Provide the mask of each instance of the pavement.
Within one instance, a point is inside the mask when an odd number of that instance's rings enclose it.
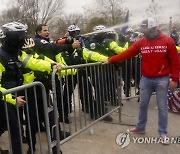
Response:
[[[61,149],[63,152],[63,154],[138,154],[180,154],[180,137],[179,139],[179,143],[173,143],[169,145],[164,145],[160,143],[144,143],[142,139],[149,138],[159,138],[158,129],[158,118],[157,120],[158,114],[156,104],[155,96],[152,96],[149,107],[148,118],[146,129],[146,134],[130,134],[129,137],[124,137],[126,134],[128,129],[134,126],[128,126],[131,125],[135,125],[137,121],[138,117],[138,113],[139,109],[138,108],[139,104],[136,97],[130,100],[124,100],[123,103],[122,112],[121,123],[119,123],[119,117],[117,112],[112,113],[111,115],[113,118],[113,123],[105,123],[104,121],[100,121],[94,125],[90,128],[66,142],[61,145]],[[180,115],[169,113],[168,125],[169,133],[169,137],[176,137],[180,136]],[[7,132],[1,136],[0,143],[0,147],[3,147],[3,149],[8,149],[7,138]],[[43,154],[47,154],[47,144],[42,144]],[[42,132],[41,141],[46,141],[45,133]],[[35,154],[40,154],[39,149],[37,145]],[[23,148],[25,152],[28,145],[24,144]],[[132,139],[137,139],[138,143],[134,143]]]
[[[122,113],[121,123],[118,122],[118,113],[112,113],[113,120],[113,124],[111,123],[106,123],[102,121],[99,122],[92,127],[92,129],[89,129],[78,135],[69,141],[60,146],[64,154],[137,154],[135,153],[142,154],[180,154],[180,137],[179,139],[179,143],[172,143],[168,145],[164,145],[161,143],[144,143],[143,141],[146,137],[151,138],[155,138],[159,139],[158,128],[158,113],[156,105],[156,101],[155,96],[152,96],[149,107],[148,118],[146,129],[146,134],[130,134],[130,144],[126,138],[127,143],[126,147],[120,146],[116,143],[116,138],[119,134],[122,135],[121,133],[126,133],[128,129],[132,127],[127,125],[135,125],[137,121],[138,117],[138,113],[139,109],[138,110],[139,103],[137,102],[137,98],[132,99],[128,101],[126,100],[123,101],[124,106],[122,108]],[[169,134],[170,140],[173,136],[174,138],[180,136],[180,115],[175,114],[173,113],[169,113],[168,126]],[[133,138],[139,140],[135,144]],[[126,125],[121,125],[124,123]],[[122,143],[124,143],[122,139]]]

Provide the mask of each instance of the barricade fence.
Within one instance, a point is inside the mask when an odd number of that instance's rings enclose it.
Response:
[[[10,89],[3,91],[3,102],[1,99],[0,106],[0,127],[1,145],[2,149],[0,149],[0,153],[6,149],[12,154],[20,154],[29,152],[29,154],[34,152],[35,148],[38,153],[47,153],[52,154],[52,150],[55,146],[57,152],[58,147],[56,142],[58,134],[53,136],[53,132],[52,128],[55,128],[55,120],[52,115],[53,108],[48,102],[47,104],[47,99],[46,90],[44,86],[41,82],[34,82],[34,83],[21,86]],[[26,102],[23,107],[19,107],[17,102],[22,95]],[[12,94],[16,103],[16,105],[7,102],[8,96],[10,94]],[[42,133],[40,129],[40,125],[43,121],[46,127],[45,133]],[[23,137],[26,133],[26,140],[25,142]],[[22,121],[25,117],[25,122]],[[3,133],[7,130],[8,133]]]
[[[61,78],[58,78],[56,72],[53,72],[52,77],[52,92],[53,102],[60,114],[55,116],[60,118],[59,119],[61,130],[70,132],[71,136],[68,137],[59,143],[62,144],[93,125],[97,122],[101,120],[111,121],[112,120],[110,116],[111,113],[117,110],[119,111],[119,122],[121,119],[121,77],[121,69],[120,65],[114,65],[110,64],[106,65],[102,65],[102,63],[91,63],[89,64],[84,64],[65,67],[63,69],[60,73]],[[71,74],[65,76],[62,74]]]
[[[139,97],[139,85],[141,77],[141,57],[139,56],[132,58],[121,63],[122,69],[122,86],[123,92],[122,94],[123,100],[126,100],[134,98]]]
[[[20,86],[2,92],[4,100],[0,102],[0,135],[2,135],[0,139],[0,146],[3,149],[8,149],[12,153],[18,154],[25,153],[28,149],[27,144],[23,144],[23,135],[26,134],[27,141],[30,148],[30,153],[33,153],[34,147],[38,153],[49,153],[47,154],[56,153],[60,153],[60,146],[88,128],[92,128],[93,125],[101,120],[112,122],[111,113],[116,112],[118,115],[119,119],[118,123],[121,124],[121,116],[123,112],[121,113],[122,101],[139,97],[139,84],[141,76],[141,61],[140,57],[136,57],[119,64],[108,64],[104,65],[101,63],[93,63],[69,66],[64,68],[59,72],[53,71],[52,76],[52,85],[51,90],[40,82],[35,82],[31,84]],[[8,103],[6,99],[9,94],[12,94],[17,103],[19,96],[23,96],[27,103],[22,107],[15,106]],[[42,132],[41,125],[45,125],[45,132]],[[2,138],[6,140],[2,144]],[[7,130],[8,134],[3,132]]]

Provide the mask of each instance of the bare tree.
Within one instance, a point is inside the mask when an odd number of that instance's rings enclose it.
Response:
[[[64,5],[64,0],[38,0],[38,8],[39,18],[41,23],[49,23],[54,18],[61,15]]]
[[[153,17],[159,24],[160,22],[160,13],[162,8],[161,8],[159,4],[154,1],[156,0],[151,0],[151,2],[147,9],[146,10],[147,15]]]
[[[20,15],[21,17],[20,12],[20,8],[18,7],[12,7],[6,11],[2,11],[4,12],[2,13],[0,19],[0,23],[3,24],[7,22],[14,21],[19,21],[20,19]]]
[[[86,31],[88,32],[92,32],[93,28],[98,25],[107,25],[107,24],[104,18],[103,18],[93,17],[95,18],[91,18],[88,22],[88,23],[86,27]]]
[[[64,0],[14,0],[13,3],[13,5],[9,7],[9,8],[7,11],[3,11],[3,13],[1,16],[1,23],[3,23],[10,20],[11,21],[20,21],[27,24],[29,28],[28,29],[28,30],[30,34],[34,34],[35,28],[37,24],[42,23],[48,24],[49,23],[53,21],[56,17],[61,15],[62,10],[64,6]]]
[[[63,37],[64,35],[67,31],[68,26],[70,26],[72,24],[76,24],[80,27],[81,31],[81,33],[84,33],[85,29],[85,23],[86,25],[83,15],[79,14],[77,14],[73,13],[68,15],[66,14],[64,15],[56,18],[56,22],[53,22],[51,25],[51,26],[53,30],[53,32],[51,32],[55,35],[51,36],[56,39],[60,37]]]
[[[179,26],[180,28],[180,0],[179,0],[178,5],[177,9],[178,7],[177,14],[175,16],[176,19]]]
[[[93,18],[97,17],[99,18],[103,18],[109,26],[121,23],[123,22],[123,19],[125,15],[125,9],[122,8],[122,3],[123,5],[124,0],[94,0],[94,5],[91,6],[85,9],[87,13],[88,11],[90,16]]]

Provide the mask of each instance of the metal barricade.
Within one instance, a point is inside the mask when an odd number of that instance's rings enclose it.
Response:
[[[122,99],[124,100],[128,100],[134,98],[139,97],[139,86],[141,75],[141,57],[139,56],[132,58],[122,62],[122,79],[123,83],[122,84],[123,88],[122,92]]]
[[[44,85],[40,82],[35,82],[33,83],[17,87],[3,91],[3,95],[4,101],[0,102],[1,105],[0,110],[1,115],[0,120],[1,118],[0,125],[1,123],[0,129],[1,129],[0,133],[6,135],[2,135],[0,140],[3,141],[2,145],[0,144],[2,148],[3,149],[7,149],[9,150],[11,154],[16,154],[27,153],[27,145],[25,145],[24,146],[22,137],[24,132],[23,131],[25,128],[26,130],[27,139],[30,149],[30,153],[34,153],[32,148],[36,148],[36,151],[43,154],[48,152],[50,154],[52,153],[52,148],[56,145],[57,147],[56,137],[53,141],[52,132],[50,126],[49,114],[52,110],[52,107],[48,105],[47,100],[46,91]],[[12,93],[17,104],[17,99],[19,99],[19,96],[24,96],[24,100],[26,100],[26,103],[23,108],[17,106],[17,105],[13,105],[7,102],[6,102],[8,98],[7,97]],[[40,129],[40,123],[42,119],[40,117],[45,118],[42,120],[44,120],[46,128],[45,133],[41,132]],[[25,127],[22,122],[22,120],[25,116],[26,120],[26,129]],[[22,109],[24,109],[24,114],[22,115],[20,111]],[[37,92],[41,93],[41,96],[37,96]],[[7,130],[9,134],[3,132]],[[4,124],[2,120],[6,120],[4,122]],[[45,113],[42,115],[43,111]],[[4,118],[1,117],[3,116]]]
[[[138,98],[138,102],[139,100],[139,85],[141,77],[141,57],[139,56],[137,56],[135,57],[122,62],[121,67],[122,65],[122,84],[123,88],[122,93],[122,99],[124,100],[128,100],[134,98]],[[180,88],[180,84],[178,84],[178,88]],[[180,58],[180,53],[179,56]]]
[[[138,102],[139,100],[139,85],[141,77],[141,56],[137,56],[135,57],[122,62],[121,67],[122,65],[122,90],[122,98],[123,100],[127,100],[135,98],[138,98]],[[180,84],[178,84],[178,88],[180,88]],[[179,56],[180,58],[180,53]],[[155,94],[154,92],[153,94]]]
[[[113,64],[102,65],[102,63],[88,63],[90,64],[73,65],[75,66],[64,67],[60,74],[61,77],[58,80],[57,76],[56,71],[53,72],[52,77],[52,94],[53,102],[54,106],[58,109],[59,113],[56,117],[59,121],[61,126],[61,130],[71,132],[70,136],[60,142],[61,145],[77,135],[101,120],[106,120],[110,121],[111,119],[110,114],[118,110],[119,116],[119,124],[121,120],[121,76],[121,69],[119,65],[111,65]],[[72,75],[66,75],[70,73]]]

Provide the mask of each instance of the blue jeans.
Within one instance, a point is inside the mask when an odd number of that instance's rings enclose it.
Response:
[[[148,107],[150,99],[151,96],[154,91],[156,92],[156,98],[158,109],[158,130],[160,135],[167,134],[168,113],[167,98],[168,89],[169,85],[169,76],[167,75],[168,76],[164,76],[158,77],[150,78],[142,76],[139,87],[140,87],[140,104],[139,109],[140,107],[139,116],[139,121],[137,124],[136,128],[140,130],[145,130],[146,123],[147,121]]]

